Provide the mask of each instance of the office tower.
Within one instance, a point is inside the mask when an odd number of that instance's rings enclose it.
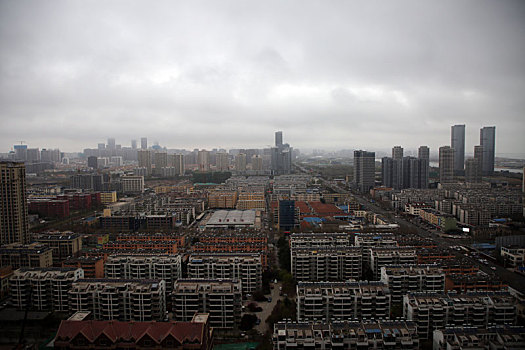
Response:
[[[114,150],[116,148],[115,145],[115,138],[108,138],[107,141],[107,149]]]
[[[429,160],[429,147],[427,146],[420,146],[418,150],[418,158],[421,159],[426,159],[428,162]]]
[[[146,148],[147,150],[148,146],[147,137],[142,137],[141,140],[141,149],[145,150]]]
[[[439,148],[439,175],[440,183],[449,183],[453,182],[454,178],[454,149],[449,146],[443,146]]]
[[[283,146],[283,138],[282,131],[278,131],[276,132],[275,133],[275,147],[279,147]]]
[[[360,192],[366,193],[374,186],[375,182],[375,152],[369,152],[360,150],[356,150],[354,153],[354,182]]]
[[[480,144],[483,148],[482,170],[483,174],[491,175],[494,171],[495,149],[495,126],[491,127],[483,127],[480,131]]]
[[[451,127],[451,146],[454,150],[454,171],[460,171],[464,170],[465,152],[465,125],[455,125]]]
[[[238,172],[245,172],[246,170],[246,154],[242,153],[240,153],[236,155],[235,160],[235,170]]]
[[[481,164],[478,159],[473,158],[471,159],[467,159],[465,163],[465,181],[468,183],[477,183],[481,182]]]
[[[263,160],[261,156],[257,155],[253,155],[251,161],[252,166],[252,170],[257,171],[262,171],[263,169]]]
[[[400,146],[394,146],[392,149],[392,159],[397,160],[399,160],[403,158],[403,148]]]
[[[150,151],[146,149],[140,149],[142,150],[137,150],[137,155],[139,167],[148,169],[147,170],[147,175],[151,175],[151,171],[152,166],[151,155]]]
[[[131,140],[131,147],[133,150],[137,149],[137,140]]]
[[[97,147],[99,151],[100,150],[104,150],[106,149],[106,145],[103,143],[98,143]]]
[[[89,156],[87,160],[87,164],[89,168],[90,167],[94,169],[97,169],[98,167],[97,157],[95,156]]]
[[[209,171],[210,167],[209,160],[209,151],[205,150],[199,150],[198,153],[197,157],[198,163],[198,167],[199,171]]]
[[[280,200],[279,203],[278,222],[279,226],[279,230],[284,231],[289,231],[295,228],[296,222],[296,218],[295,201],[291,200]]]
[[[0,162],[0,244],[5,244],[18,243],[25,244],[29,242],[27,211],[26,188],[25,164],[17,162]]]
[[[229,169],[229,156],[227,153],[223,152],[218,152],[220,153],[216,153],[215,162],[216,167],[217,171],[228,171]]]

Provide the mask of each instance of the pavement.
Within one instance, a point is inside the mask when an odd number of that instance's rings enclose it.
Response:
[[[254,313],[261,321],[260,325],[255,325],[254,329],[263,334],[265,334],[269,329],[266,320],[270,315],[278,300],[282,299],[282,296],[279,296],[279,288],[281,285],[280,281],[276,284],[274,284],[274,289],[271,289],[271,294],[267,295],[267,297],[271,296],[272,300],[270,303],[265,301],[256,303],[262,308],[262,311]],[[246,301],[242,304],[246,306],[253,301],[250,300]],[[245,313],[250,313],[249,311]]]

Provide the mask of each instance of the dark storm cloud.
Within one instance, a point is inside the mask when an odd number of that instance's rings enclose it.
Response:
[[[145,136],[171,147],[263,147],[273,142],[273,131],[284,130],[285,140],[297,147],[334,148],[388,148],[397,143],[411,149],[426,143],[434,149],[450,142],[450,124],[467,123],[467,152],[479,141],[479,128],[484,125],[497,125],[497,151],[501,153],[523,152],[525,89],[525,4],[521,1],[397,1],[393,2],[301,1],[192,1],[182,2],[160,1],[0,1],[0,149],[7,150],[18,140],[26,140],[33,146],[80,150],[113,135],[120,144],[129,145],[129,140]]]

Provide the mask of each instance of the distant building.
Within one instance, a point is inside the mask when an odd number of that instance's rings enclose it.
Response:
[[[152,165],[151,152],[146,149],[142,149],[137,151],[137,155],[138,163],[139,168],[146,168],[147,170],[147,176],[151,175],[152,171]]]
[[[400,146],[394,146],[392,149],[392,159],[396,160],[400,160],[403,159],[403,148]]]
[[[0,244],[5,244],[18,243],[25,244],[29,242],[28,207],[26,193],[26,175],[24,163],[0,161]]]
[[[142,176],[124,176],[121,178],[122,188],[122,192],[125,193],[143,193],[144,191],[144,177]]]
[[[443,146],[439,148],[439,179],[440,183],[444,184],[446,183],[450,183],[454,181],[454,149],[449,146]]]
[[[98,167],[97,157],[95,156],[89,156],[87,160],[87,165],[93,169],[97,169]]]
[[[359,191],[363,193],[368,193],[369,190],[374,187],[375,183],[375,152],[371,152],[356,150],[354,153],[354,182]]]
[[[468,183],[480,183],[482,180],[481,174],[482,174],[481,168],[482,164],[480,163],[478,159],[473,158],[471,159],[467,159],[465,163],[465,181]]]
[[[148,148],[148,144],[147,137],[142,137],[141,140],[141,149],[143,150],[147,150]]]
[[[451,127],[451,147],[454,151],[454,171],[461,171],[464,169],[465,153],[465,124],[461,125],[455,125]]]
[[[202,172],[206,172],[210,170],[210,156],[209,151],[205,150],[199,150],[197,154],[198,169]]]
[[[283,138],[282,131],[275,132],[275,147],[271,147],[271,169],[274,175],[290,174],[292,170],[292,158],[293,148],[288,144],[283,144]]]
[[[245,153],[240,153],[235,156],[235,170],[238,172],[245,172],[246,170],[246,164],[247,162]]]
[[[137,148],[137,140],[133,139],[132,141],[131,139],[131,146],[132,150],[136,150]]]
[[[227,153],[223,152],[217,152],[215,156],[215,160],[216,170],[219,171],[223,172],[225,171],[229,171],[229,156]]]
[[[480,144],[483,148],[483,152],[482,167],[483,174],[491,175],[494,171],[495,155],[495,126],[490,127],[483,127],[480,131]]]

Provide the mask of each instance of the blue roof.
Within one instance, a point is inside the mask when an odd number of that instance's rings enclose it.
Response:
[[[319,223],[323,221],[324,221],[324,219],[316,217],[305,217],[303,220],[310,223]]]

